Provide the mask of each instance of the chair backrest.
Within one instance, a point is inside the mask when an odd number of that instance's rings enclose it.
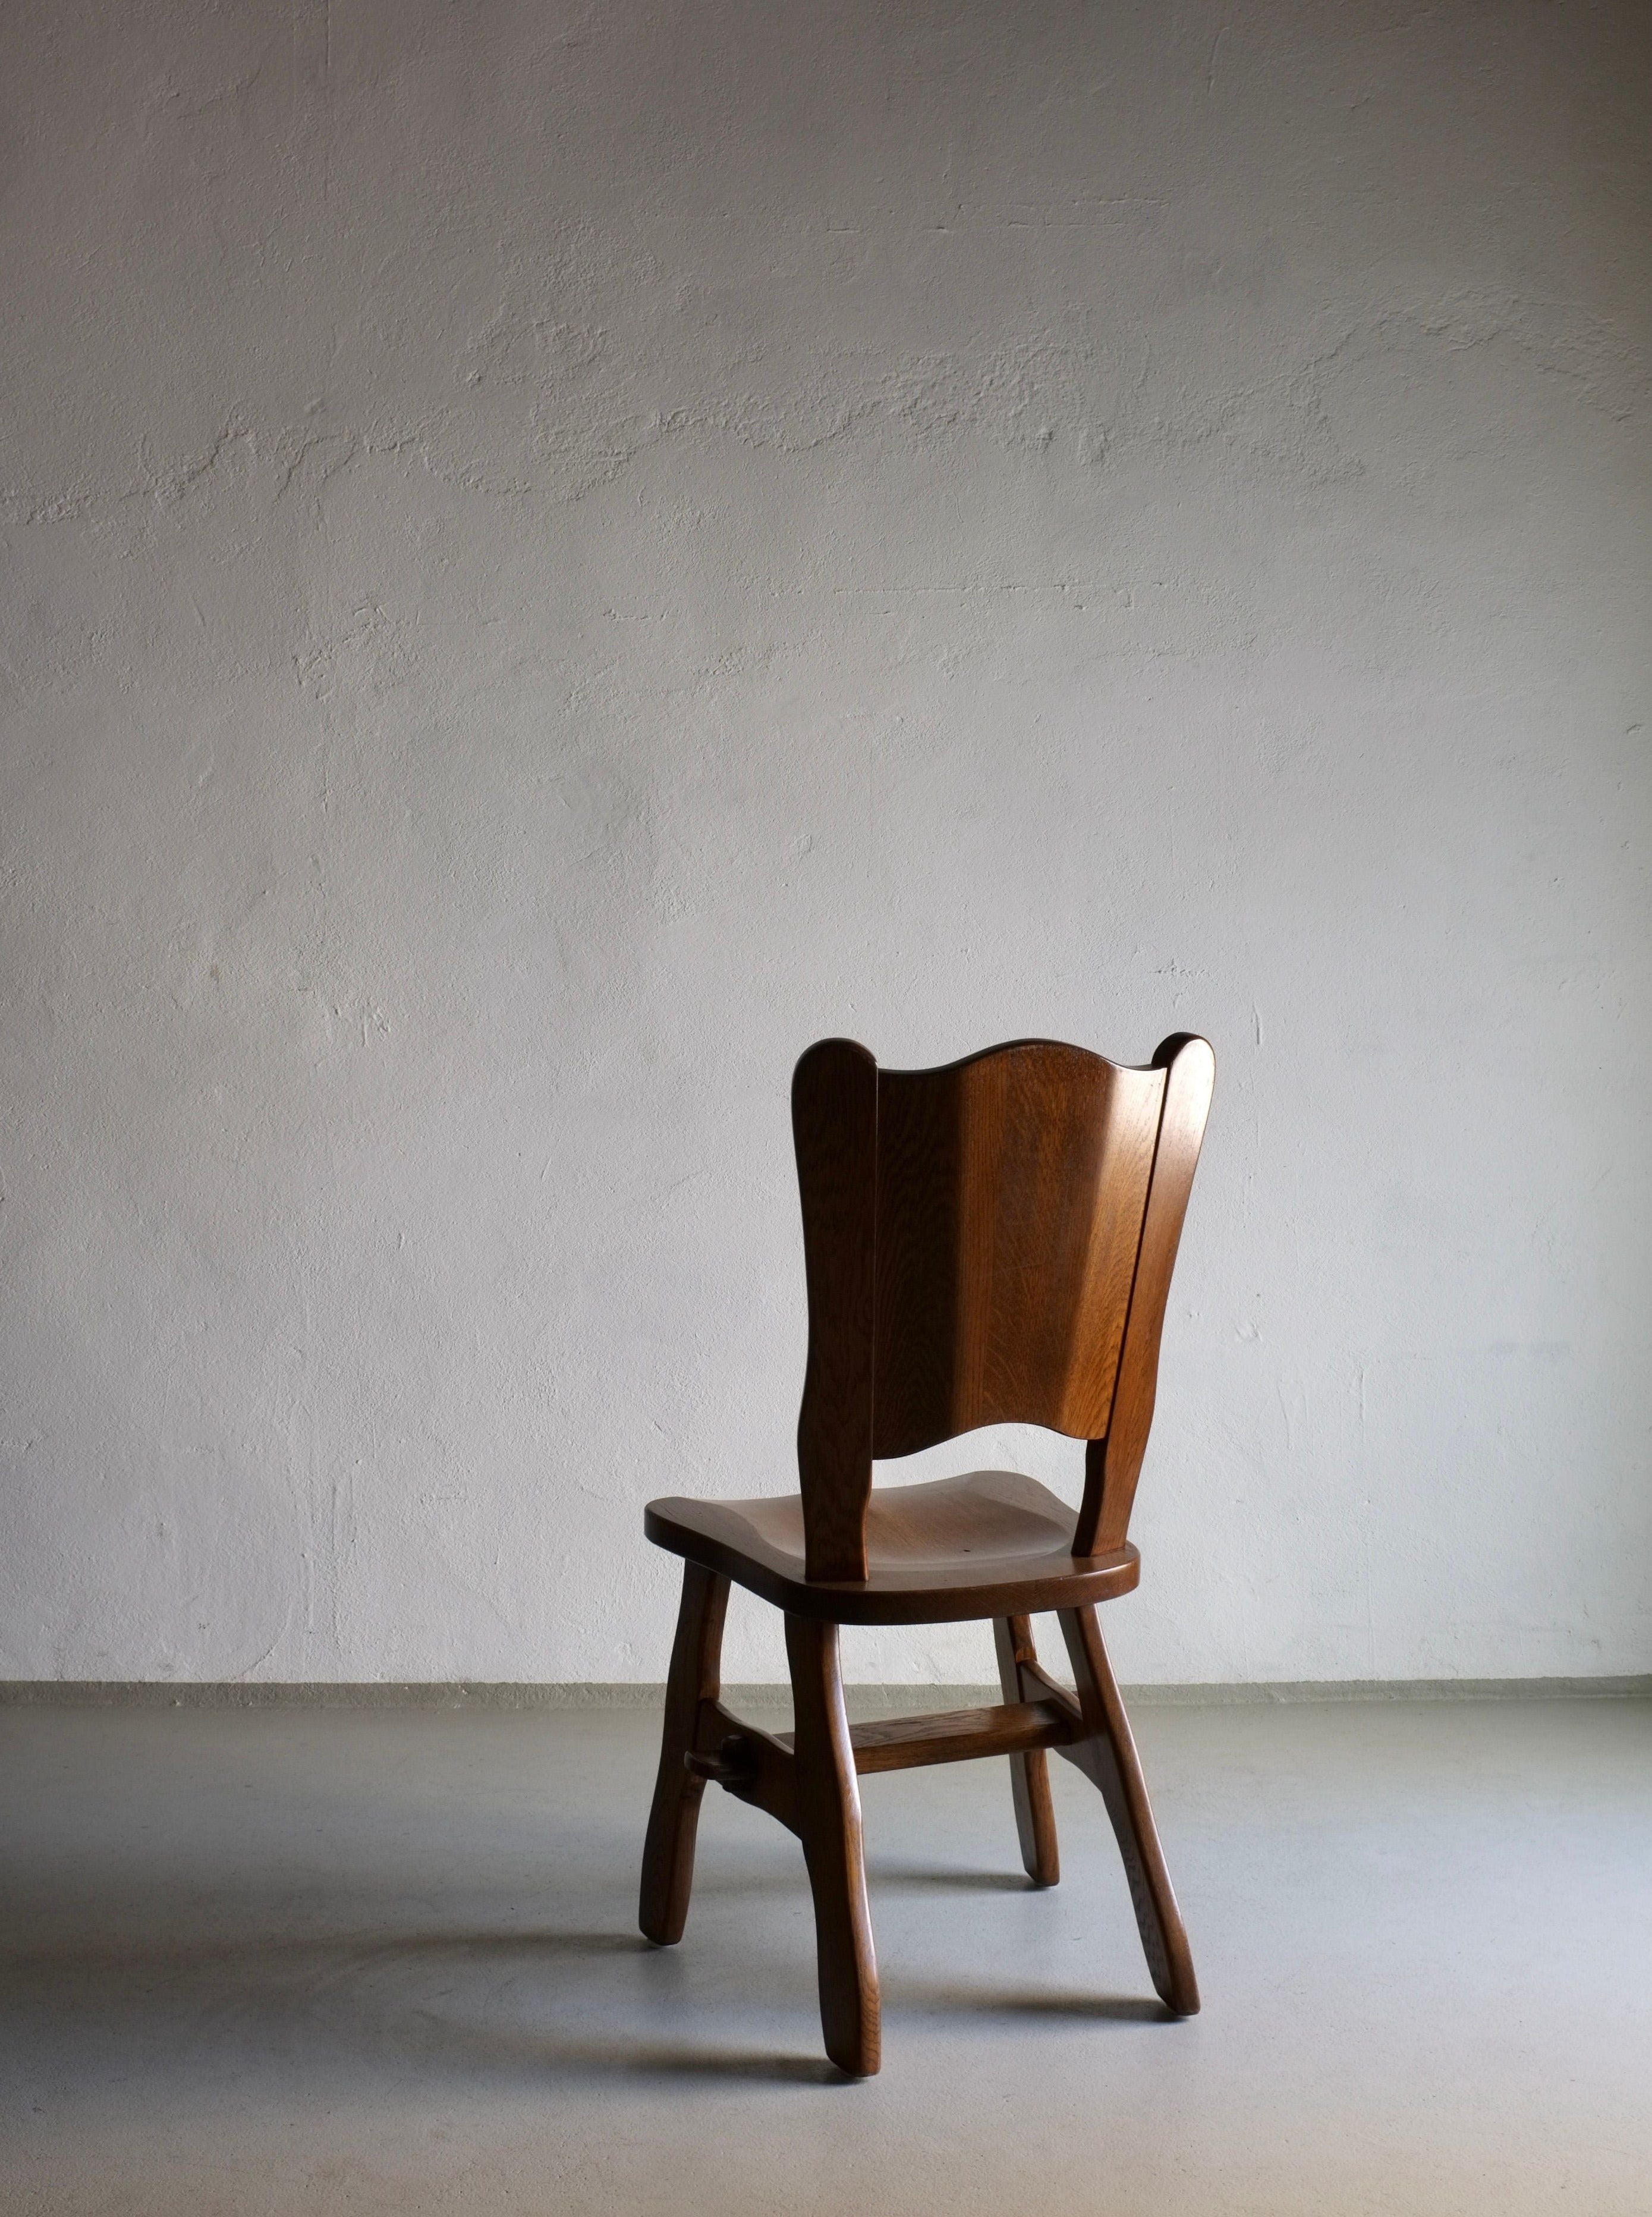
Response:
[[[1210,1104],[1215,1060],[1205,1040],[1179,1034],[1163,1041],[1148,1068],[1125,1068],[1079,1048],[1047,1041],[1012,1042],[934,1071],[881,1071],[866,1049],[848,1040],[823,1041],[804,1053],[793,1076],[792,1113],[804,1221],[811,1338],[798,1442],[809,1578],[835,1581],[866,1577],[866,1521],[873,1459],[904,1455],[989,1423],[1027,1422],[1090,1442],[1073,1553],[1088,1557],[1122,1547],[1153,1410],[1160,1336],[1174,1257]]]

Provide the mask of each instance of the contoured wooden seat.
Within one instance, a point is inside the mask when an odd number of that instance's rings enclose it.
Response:
[[[805,1528],[801,1495],[721,1504],[670,1499],[656,1502],[645,1511],[645,1534],[654,1542],[741,1584],[788,1613],[846,1625],[909,1624],[1055,1610],[1111,1598],[1139,1582],[1139,1556],[1131,1545],[1082,1560],[1073,1557],[1073,1510],[1039,1482],[1018,1473],[988,1470],[914,1485],[876,1487],[866,1505],[866,1577],[860,1580],[808,1579]]]
[[[708,1780],[773,1813],[802,1838],[815,1900],[823,2026],[829,2055],[854,2076],[878,2068],[880,2012],[862,1865],[858,1774],[989,1755],[1008,1755],[1023,1862],[1035,1884],[1054,1884],[1059,1867],[1045,1751],[1054,1747],[1098,1783],[1118,1836],[1155,1988],[1177,2015],[1199,2008],[1193,1965],[1094,1607],[1137,1584],[1140,1561],[1125,1533],[1154,1409],[1159,1342],[1172,1269],[1211,1100],[1214,1057],[1204,1040],[1177,1034],[1140,1070],[1051,1041],[1016,1041],[936,1071],[885,1072],[854,1042],[823,1041],[804,1054],[793,1078],[792,1112],[804,1220],[811,1338],[798,1431],[799,1492],[746,1502],[655,1501],[645,1512],[646,1536],[686,1559],[683,1596],[668,1688],[661,1762],[644,1853],[640,1924],[664,1945],[684,1930],[700,1800]],[[1003,1705],[849,1727],[843,1707],[837,1627],[993,1619]],[[872,1488],[872,1465],[996,1423],[1032,1423],[1087,1442],[1083,1499],[1076,1515],[1045,1487],[1014,1472],[984,1471],[924,1485]],[[718,1658],[730,1580],[785,1611],[796,1730],[771,1736],[722,1706]],[[1037,1661],[1029,1617],[1056,1610],[1077,1682],[1075,1694],[1047,1677]]]

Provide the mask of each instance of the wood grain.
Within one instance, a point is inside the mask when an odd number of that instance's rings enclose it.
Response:
[[[875,2074],[880,2063],[880,1998],[865,1884],[860,1797],[841,1680],[837,1627],[788,1615],[786,1633],[793,1696],[798,1819],[814,1902],[821,2017],[826,2053],[841,2069],[855,2078]]]
[[[795,1755],[791,1735],[782,1739],[742,1720],[715,1700],[702,1702],[694,1752],[688,1764],[702,1776],[713,1778],[737,1798],[763,1810],[794,1833],[800,1832]]]
[[[1055,1042],[1018,1041],[937,1071],[882,1072],[862,1047],[823,1041],[799,1060],[792,1090],[809,1304],[809,1350],[798,1435],[798,1491],[743,1501],[656,1500],[644,1512],[647,1536],[686,1559],[685,1581],[642,1878],[641,1925],[651,1939],[676,1941],[685,1925],[700,1800],[709,1781],[773,1815],[802,1840],[813,1895],[823,2033],[832,2060],[856,2077],[879,2066],[879,1997],[864,1879],[858,1775],[989,1756],[1008,1757],[1022,1862],[1036,1885],[1054,1885],[1060,1869],[1046,1757],[1053,1747],[1098,1785],[1118,1838],[1150,1974],[1167,2007],[1190,2015],[1199,2004],[1186,1934],[1168,1877],[1130,1728],[1103,1648],[1094,1606],[1136,1585],[1140,1561],[1126,1532],[1153,1412],[1160,1341],[1172,1271],[1211,1098],[1214,1061],[1204,1041],[1174,1034],[1140,1071]],[[848,1726],[838,1660],[840,1624],[912,1624],[993,1619],[1004,1702],[991,1708]],[[872,1486],[872,1466],[990,1423],[1032,1422],[1087,1442],[1083,1502],[1078,1515],[1023,1474],[988,1470],[919,1485]],[[718,1652],[730,1579],[783,1609],[796,1717],[792,1733],[772,1735],[736,1717],[719,1700]],[[1038,1664],[1029,1618],[1057,1610],[1078,1685],[1062,1689]]]
[[[1010,1756],[1012,1798],[1023,1866],[1035,1887],[1052,1887],[1059,1880],[1059,1853],[1046,1754],[1039,1750]],[[1023,1615],[996,1619],[994,1628],[1001,1683],[1007,1701],[1039,1701],[1046,1710],[1052,1706],[1042,1698],[1043,1689],[1023,1672],[1023,1665],[1037,1665],[1036,1648],[1030,1618]]]
[[[898,1457],[989,1423],[1028,1422],[1083,1439],[1106,1430],[1143,1214],[1165,1078],[1160,1070],[1126,1070],[1078,1048],[1050,1042],[1015,1042],[938,1071],[878,1073],[874,1455]]]
[[[1055,1704],[1037,1701],[855,1723],[848,1730],[856,1775],[862,1775],[1048,1748],[1072,1737],[1071,1718]],[[777,1735],[781,1745],[793,1745],[793,1735]]]
[[[1161,1043],[1154,1064],[1165,1071],[1165,1090],[1143,1232],[1131,1288],[1112,1404],[1100,1437],[1088,1448],[1085,1494],[1075,1529],[1074,1554],[1106,1554],[1124,1543],[1154,1413],[1160,1344],[1171,1278],[1212,1096],[1215,1059],[1208,1042],[1193,1035],[1176,1034]]]
[[[1059,1751],[1091,1777],[1101,1794],[1118,1841],[1149,1970],[1160,1998],[1178,2016],[1197,2014],[1200,2003],[1187,1936],[1170,1882],[1127,1716],[1109,1664],[1094,1609],[1061,1612],[1059,1621],[1075,1673],[1083,1732],[1059,1747]]]
[[[865,1512],[872,1485],[876,1173],[878,1086],[877,1065],[866,1049],[846,1040],[817,1043],[800,1059],[792,1078],[792,1110],[803,1221],[811,1333],[798,1434],[798,1460],[804,1519],[806,1575],[811,1579],[853,1580],[866,1576]]]
[[[663,1946],[680,1942],[684,1930],[692,1884],[696,1831],[705,1781],[687,1769],[686,1759],[696,1745],[702,1707],[718,1696],[721,1645],[729,1591],[728,1578],[691,1561],[685,1567],[681,1607],[666,1693],[661,1756],[644,1845],[638,1918],[644,1936]]]
[[[1112,1553],[1076,1559],[1071,1554],[1073,1511],[1053,1493],[1020,1473],[975,1472],[918,1486],[879,1486],[872,1492],[865,1523],[866,1576],[845,1582],[808,1579],[804,1504],[795,1493],[743,1502],[704,1502],[678,1497],[649,1504],[644,1528],[655,1543],[724,1573],[786,1612],[845,1624],[916,1624],[1028,1614],[1109,1599],[1134,1588],[1140,1576],[1139,1555],[1129,1543]]]

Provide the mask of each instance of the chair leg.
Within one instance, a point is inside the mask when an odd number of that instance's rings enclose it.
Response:
[[[1035,1886],[1046,1888],[1059,1882],[1059,1856],[1046,1753],[1041,1749],[1008,1757],[1014,1811],[1023,1866]],[[996,1620],[994,1627],[1001,1683],[1005,1702],[1014,1703],[1038,1697],[1036,1691],[1023,1689],[1019,1665],[1037,1661],[1030,1618],[1022,1615]]]
[[[864,1874],[860,1796],[841,1686],[837,1626],[786,1615],[786,1635],[792,1689],[798,1824],[812,1889],[816,1920],[820,2004],[825,2048],[832,2061],[852,2077],[876,2074],[880,2063],[880,2004]]]
[[[728,1578],[686,1562],[681,1602],[666,1692],[661,1757],[644,1852],[639,1908],[640,1929],[649,1940],[665,1946],[681,1939],[692,1885],[696,1832],[705,1781],[687,1769],[684,1759],[693,1749],[701,1702],[718,1697],[721,1645],[729,1592]]]
[[[1088,1775],[1100,1790],[1120,1848],[1143,1948],[1156,1989],[1168,2008],[1180,2016],[1195,2014],[1200,2005],[1188,1941],[1167,1872],[1129,1723],[1106,1657],[1094,1605],[1059,1613],[1088,1737],[1061,1751]]]

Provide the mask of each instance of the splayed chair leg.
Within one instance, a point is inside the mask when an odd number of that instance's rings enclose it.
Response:
[[[687,1770],[685,1759],[693,1747],[701,1702],[718,1698],[722,1638],[729,1592],[728,1578],[689,1562],[685,1567],[682,1597],[666,1693],[661,1757],[644,1853],[638,1922],[644,1936],[659,1945],[675,1943],[683,1934],[692,1885],[696,1833],[705,1780]]]
[[[1168,1875],[1131,1729],[1110,1666],[1093,1605],[1058,1613],[1075,1676],[1087,1737],[1059,1751],[1093,1779],[1102,1795],[1119,1845],[1148,1966],[1159,1996],[1175,2014],[1187,2016],[1199,2011],[1199,1999],[1187,1937]]]
[[[1059,1880],[1059,1856],[1046,1754],[1042,1749],[1009,1757],[1014,1813],[1024,1868],[1036,1887],[1049,1887]],[[1007,1704],[1039,1698],[1037,1685],[1023,1685],[1020,1665],[1036,1664],[1037,1657],[1030,1619],[1023,1615],[996,1620],[994,1627],[1001,1684]]]
[[[838,1627],[787,1615],[785,1628],[793,1695],[798,1817],[814,1899],[821,2014],[825,2047],[832,2061],[852,2077],[871,2076],[881,2062],[879,1993],[865,1884],[860,1796],[841,1688]]]

